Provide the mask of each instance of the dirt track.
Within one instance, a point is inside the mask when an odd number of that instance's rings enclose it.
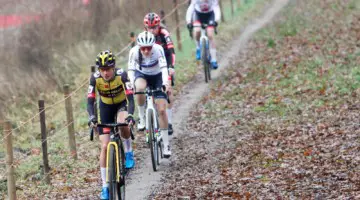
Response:
[[[163,177],[167,173],[171,172],[171,163],[176,157],[182,155],[174,155],[170,161],[164,160],[161,165],[161,169],[156,173],[152,171],[150,157],[146,156],[144,160],[137,165],[142,167],[137,169],[130,175],[131,181],[127,186],[126,190],[127,194],[126,195],[132,199],[143,199],[147,197],[151,199],[153,197],[153,193],[159,186]],[[222,56],[219,65],[222,67],[217,71],[212,72],[213,79],[217,79],[228,66],[230,61],[234,56],[238,55],[241,50],[245,49],[247,42],[253,34],[265,25],[287,4],[288,0],[277,0],[273,2],[272,6],[265,11],[263,16],[255,20],[252,24],[248,25],[241,35],[234,41],[230,44],[236,44],[229,47],[227,53]],[[174,116],[173,121],[175,133],[172,137],[181,137],[182,134],[188,134],[182,125],[187,119],[191,110],[208,91],[208,85],[203,80],[202,74],[184,88],[183,91],[191,91],[188,93],[182,95],[181,100],[177,101],[174,113],[177,113]]]

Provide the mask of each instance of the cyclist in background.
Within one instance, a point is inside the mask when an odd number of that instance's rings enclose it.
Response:
[[[174,78],[175,72],[174,68],[175,64],[175,54],[174,45],[169,32],[165,27],[160,24],[161,20],[159,16],[155,13],[152,12],[145,15],[144,20],[144,22],[145,30],[151,32],[155,37],[155,43],[160,45],[163,47],[168,68],[169,74],[170,75],[172,80],[171,85],[173,88],[174,84]],[[169,93],[170,104],[167,104],[168,129],[169,136],[173,134],[172,121],[172,111],[173,101],[174,99],[172,93]]]
[[[115,58],[111,51],[106,50],[99,53],[96,59],[96,66],[98,67],[98,71],[91,75],[88,91],[88,100],[87,109],[89,116],[89,127],[95,127],[97,123],[115,123],[115,117],[118,123],[123,123],[127,122],[131,125],[135,124],[134,117],[133,119],[134,107],[133,92],[126,72],[119,68],[115,68]],[[109,134],[111,129],[109,128],[98,128],[99,136],[101,142],[100,165],[102,184],[102,191],[100,195],[100,199],[109,199],[109,194],[108,185],[106,182],[106,158],[107,146],[110,140]],[[129,127],[120,127],[121,133],[123,138],[123,142],[126,158],[125,164],[128,169],[134,167],[135,163],[133,156],[132,143],[130,136],[130,131]],[[98,112],[98,118],[94,114],[94,104],[96,95],[95,90],[96,89],[100,96]]]
[[[146,30],[138,35],[137,40],[137,45],[130,50],[128,66],[130,80],[135,86],[135,92],[144,92],[147,86],[151,89],[156,89],[165,87],[165,92],[171,92],[171,86],[168,82],[168,70],[163,48],[159,45],[155,43],[155,36]],[[168,159],[171,155],[170,147],[168,139],[168,125],[166,109],[166,93],[162,92],[155,96],[155,103],[157,107],[159,118],[160,133],[164,143],[164,157]],[[136,97],[138,107],[140,122],[138,125],[138,130],[145,130],[145,103],[146,97],[142,94]]]
[[[196,41],[196,59],[199,60],[201,59],[200,45],[201,27],[202,24],[207,24],[208,26],[206,30],[208,38],[209,38],[210,44],[211,65],[213,69],[217,69],[218,65],[216,57],[216,47],[214,37],[214,30],[217,26],[221,16],[220,6],[219,8],[218,0],[192,0],[187,10],[186,17],[187,26],[190,32],[194,27],[194,32],[193,34]]]

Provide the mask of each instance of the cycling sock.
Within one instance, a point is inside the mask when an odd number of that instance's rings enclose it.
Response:
[[[102,183],[102,187],[108,187],[108,184],[106,182],[106,168],[101,167],[100,170],[101,168],[101,175]]]
[[[168,134],[168,129],[161,129],[160,131],[162,138],[162,139],[164,143],[164,145],[165,147],[169,145]]]
[[[216,57],[216,49],[214,48],[210,48],[211,62],[213,62],[217,60]]]
[[[138,106],[139,116],[141,120],[144,120],[145,112],[145,105],[141,105],[143,106]],[[142,123],[144,123],[143,121]]]
[[[169,124],[172,124],[172,109],[170,108],[171,109],[167,109],[167,113],[168,121]]]
[[[125,139],[121,140],[123,141],[124,149],[125,149],[125,153],[130,152],[132,152],[132,143],[131,145],[132,141],[129,137],[129,139]]]

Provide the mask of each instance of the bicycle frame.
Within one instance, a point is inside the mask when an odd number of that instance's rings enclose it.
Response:
[[[206,42],[206,49],[209,49],[209,40],[207,35],[206,28],[202,27],[201,28],[201,34],[199,42],[200,41],[203,41],[204,38]],[[207,55],[209,60],[210,60],[210,55]],[[203,44],[200,42],[200,46],[201,45]],[[200,49],[202,49],[201,46]]]
[[[146,117],[150,116],[149,115],[149,110],[152,110],[154,123],[154,130],[157,135],[158,133],[159,128],[158,125],[159,124],[158,122],[157,111],[154,104],[155,104],[154,101],[154,96],[150,95],[148,95],[146,96],[147,102]],[[146,123],[146,131],[148,132],[150,128],[150,124]]]
[[[120,170],[119,165],[120,167],[119,156],[119,147],[118,143],[121,143],[120,145],[122,145],[122,142],[120,135],[116,135],[116,133],[115,128],[119,126],[128,126],[128,124],[124,123],[116,123],[114,124],[99,124],[96,126],[101,127],[111,127],[110,137],[110,141],[107,146],[107,149],[110,149],[110,146],[113,145],[115,149],[116,155],[115,154],[116,160],[116,167],[117,171],[116,180],[118,182],[120,182]],[[109,166],[109,163],[110,151],[107,151],[106,158],[106,166]],[[91,127],[90,134],[90,140],[94,139],[93,138],[93,130]],[[108,169],[106,172],[106,182],[110,182],[109,181]]]

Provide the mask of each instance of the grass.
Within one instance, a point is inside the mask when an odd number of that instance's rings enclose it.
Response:
[[[283,11],[286,16],[286,20],[282,19],[262,30],[255,37],[256,39],[254,48],[259,48],[258,52],[251,55],[256,61],[250,64],[253,66],[247,69],[246,75],[242,81],[245,86],[236,88],[224,94],[225,99],[233,102],[251,100],[247,94],[254,94],[262,100],[253,107],[254,111],[271,115],[285,118],[298,115],[299,111],[306,110],[310,108],[318,108],[331,105],[342,105],[346,100],[336,97],[347,97],[355,94],[360,87],[360,76],[358,60],[359,50],[350,48],[356,41],[348,34],[337,40],[326,38],[330,34],[321,32],[327,29],[323,27],[329,27],[333,28],[331,22],[321,24],[313,23],[314,16],[307,16],[302,13],[298,13],[290,2],[289,9],[284,9],[292,12]],[[345,29],[351,27],[351,22],[355,22],[353,7],[357,5],[354,1],[345,11],[349,15],[344,17],[337,25],[341,26]],[[344,5],[331,4],[330,7],[338,12],[343,12],[339,8]],[[345,46],[350,47],[339,50],[339,46]],[[345,54],[338,53],[339,51],[348,52]]]

